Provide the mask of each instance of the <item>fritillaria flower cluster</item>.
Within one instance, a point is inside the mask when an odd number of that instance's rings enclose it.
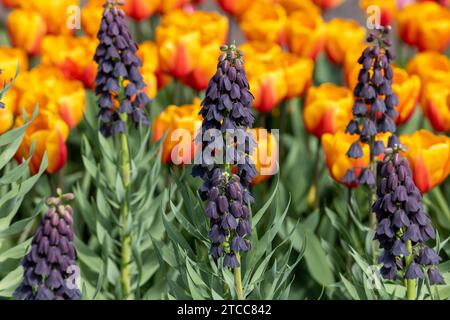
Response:
[[[124,133],[126,129],[125,120],[129,115],[135,124],[148,125],[149,121],[142,107],[150,101],[144,90],[145,84],[139,70],[142,65],[141,60],[135,55],[138,48],[129,31],[124,12],[116,6],[123,4],[116,0],[107,0],[103,14],[99,31],[97,36],[99,43],[94,58],[98,65],[98,73],[95,81],[98,98],[98,104],[100,108],[99,116],[101,123],[100,131],[106,136]],[[127,115],[126,117],[120,115]]]
[[[31,245],[31,250],[24,258],[22,262],[24,269],[23,281],[13,294],[16,299],[27,300],[76,300],[81,299],[81,293],[79,289],[76,285],[77,269],[76,261],[77,255],[75,247],[73,243],[74,238],[73,225],[73,209],[66,202],[73,199],[73,194],[63,194],[58,189],[58,197],[51,197],[47,199],[48,210],[37,229]]]
[[[357,159],[363,157],[363,150],[361,143],[370,145],[370,158],[372,163],[374,158],[384,152],[384,142],[377,139],[377,134],[389,132],[393,134],[396,130],[396,126],[394,120],[397,114],[395,108],[399,103],[398,98],[392,90],[393,73],[391,63],[394,57],[390,47],[392,44],[388,37],[390,31],[390,27],[383,27],[369,34],[367,41],[372,44],[364,50],[358,61],[362,66],[358,76],[358,82],[354,90],[355,101],[353,107],[353,112],[354,118],[349,123],[346,129],[347,133],[359,135],[359,139],[351,145],[347,153],[348,157]],[[363,168],[358,177],[354,169],[348,170],[343,178],[344,182],[348,185],[364,184],[373,187],[375,184],[375,173],[369,168]]]
[[[257,174],[255,167],[249,156],[253,153],[255,142],[251,134],[247,129],[252,127],[254,118],[250,111],[253,97],[249,90],[249,86],[243,65],[243,54],[233,45],[221,47],[222,53],[219,59],[216,73],[209,82],[205,98],[202,102],[202,107],[200,114],[203,118],[201,136],[197,137],[203,138],[211,129],[220,132],[222,141],[232,132],[240,136],[227,151],[214,139],[202,143],[202,151],[212,148],[214,153],[221,153],[221,159],[212,163],[208,161],[206,152],[202,152],[202,163],[194,166],[192,175],[201,177],[204,182],[199,191],[203,200],[207,201],[206,214],[209,218],[211,227],[209,235],[211,242],[210,254],[215,258],[224,257],[224,267],[235,268],[241,266],[237,257],[237,252],[249,250],[251,246],[250,241],[246,238],[251,232],[251,227],[249,221],[249,206],[254,201],[248,190],[250,183]],[[225,153],[232,154],[228,158]]]
[[[399,154],[398,146],[393,149],[389,148],[384,160],[380,165],[380,179],[377,191],[377,199],[372,206],[377,218],[377,225],[375,237],[380,243],[380,247],[384,249],[383,253],[379,258],[379,262],[383,264],[381,271],[382,276],[387,279],[396,279],[399,272],[404,272],[404,279],[423,279],[425,270],[428,274],[430,284],[439,284],[445,282],[436,266],[441,259],[436,252],[425,244],[427,240],[435,238],[435,231],[431,224],[430,219],[425,212],[422,203],[422,195],[414,183],[409,165],[406,159]]]

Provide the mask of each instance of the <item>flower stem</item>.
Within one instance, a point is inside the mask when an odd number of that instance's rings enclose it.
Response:
[[[416,298],[416,280],[414,279],[405,279],[406,281],[406,290],[407,288],[406,296],[408,300],[415,300]],[[413,255],[412,244],[411,240],[407,240],[407,249],[409,253],[409,254],[406,258],[406,269],[408,269],[413,259]]]
[[[126,133],[120,133],[120,157],[121,165],[120,163],[121,174],[125,191],[121,204],[120,210],[121,220],[121,238],[122,242],[121,251],[121,278],[122,294],[124,299],[127,299],[130,293],[130,286],[131,288],[130,279],[131,245],[131,236],[128,231],[129,210],[128,201],[131,183],[130,182],[130,174],[131,168],[130,164],[129,149]],[[122,113],[121,117],[126,125],[127,115]]]
[[[376,218],[375,212],[373,212],[372,207],[373,204],[376,200],[376,182],[374,186],[369,187],[369,223],[371,230],[376,230],[377,219]],[[376,181],[377,177],[377,173],[376,162],[373,150],[374,150],[375,137],[370,137],[370,170],[372,171]],[[376,265],[376,253],[377,247],[375,241],[372,241],[372,263]]]
[[[243,300],[244,298],[243,294],[243,290],[241,276],[241,268],[240,266],[238,267],[233,269],[234,278],[235,284],[235,288],[238,301],[239,300]],[[236,252],[236,257],[240,265],[240,256],[239,252]]]
[[[313,178],[312,183],[308,192],[307,197],[307,203],[309,208],[313,209],[318,207],[319,203],[318,186],[320,175],[321,168],[320,165],[320,158],[321,144],[320,139],[317,139],[316,154],[315,153],[314,163],[313,174],[314,174]]]

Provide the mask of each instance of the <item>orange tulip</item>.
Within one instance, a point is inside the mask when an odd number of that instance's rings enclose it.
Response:
[[[445,136],[438,136],[426,130],[420,130],[410,135],[404,135],[400,136],[400,140],[408,149],[404,154],[408,160],[410,165],[415,183],[422,193],[427,192],[445,180],[450,173],[450,138]]]
[[[315,59],[322,50],[323,48],[325,37],[325,25],[319,12],[311,11],[296,11],[289,16],[287,24],[287,41],[289,49],[292,53],[303,57]]]
[[[358,75],[361,68],[361,65],[357,62],[363,51],[367,47],[367,43],[362,42],[351,45],[346,51],[343,63],[344,78],[345,80],[346,86],[352,90],[354,89],[357,83]]]
[[[432,126],[436,131],[449,132],[450,130],[450,84],[440,83],[431,83],[425,88],[424,97],[424,103],[422,108],[426,117],[427,117],[430,122]]]
[[[431,83],[444,83],[450,86],[450,59],[444,55],[434,52],[424,52],[418,54],[408,62],[407,66],[407,70],[409,74],[415,74],[420,78],[422,86],[421,87],[421,106],[425,105],[424,96],[425,91],[427,86]]]
[[[65,121],[69,127],[73,128],[81,121],[86,107],[85,92],[82,82],[66,80],[61,72],[57,69],[40,66],[27,72],[21,73],[14,84],[14,88],[18,94],[16,110],[19,115],[24,107],[28,114],[32,114],[36,105],[39,104],[40,109],[44,109],[57,115]]]
[[[155,142],[160,140],[167,131],[167,134],[162,144],[162,162],[164,163],[187,164],[193,162],[195,150],[195,145],[194,141],[198,128],[195,127],[195,123],[201,124],[202,117],[198,114],[201,108],[200,105],[200,101],[197,97],[192,104],[180,106],[170,105],[162,111],[154,121],[153,126],[153,141]],[[176,128],[185,130],[186,135],[179,136],[178,133],[184,133],[182,132],[175,133]]]
[[[1,0],[0,2],[2,3],[4,7],[9,8],[16,8],[20,7],[22,1],[24,0]]]
[[[156,10],[160,6],[159,0],[128,0],[124,2],[123,9],[126,15],[138,21],[146,19],[150,17]]]
[[[268,133],[266,129],[262,128],[254,128],[256,129],[251,129],[251,133],[257,144],[256,148],[250,158],[255,165],[258,175],[253,179],[252,183],[257,184],[267,180],[273,175],[277,173],[278,169],[279,151],[278,142],[274,135],[270,133]]]
[[[9,89],[4,95],[1,99],[1,102],[4,108],[0,108],[0,134],[2,134],[10,129],[14,123],[14,118],[17,94],[13,89]],[[4,89],[0,88],[0,92]]]
[[[345,0],[313,0],[315,4],[316,4],[325,10],[334,8],[342,4]]]
[[[29,166],[32,173],[38,172],[44,153],[46,153],[48,158],[48,166],[46,170],[49,173],[53,173],[62,169],[66,163],[67,155],[67,148],[65,142],[69,133],[69,129],[65,122],[56,115],[46,110],[39,110],[39,114],[26,130],[24,138],[14,158],[20,163],[25,159],[29,158],[31,145],[35,142],[36,144]],[[23,125],[23,121],[22,117],[17,117],[15,126],[19,127]]]
[[[365,35],[365,29],[359,25],[355,20],[346,20],[338,18],[335,18],[328,23],[326,29],[325,51],[330,61],[336,64],[340,64],[344,62],[346,53],[355,46],[364,41]]]
[[[206,89],[207,82],[214,72],[212,66],[217,64],[216,54],[210,54],[206,55],[205,51],[209,52],[218,50],[221,44],[225,42],[228,27],[228,23],[226,18],[218,14],[198,11],[192,13],[181,11],[174,11],[163,17],[161,24],[157,27],[156,34],[156,42],[158,49],[159,62],[161,71],[183,80],[186,83],[197,90]]]
[[[81,25],[84,32],[88,35],[92,37],[96,37],[101,22],[104,0],[89,0],[86,5],[82,8],[81,13]]]
[[[430,50],[444,52],[450,42],[450,9],[443,7],[436,3],[432,2],[424,2],[422,3],[414,3],[406,7],[399,12],[397,17],[398,29],[399,34],[403,41],[411,45],[415,46],[421,51]]]
[[[296,0],[278,0],[278,2],[286,11],[289,14],[293,13],[297,11],[303,11],[310,12],[314,14],[320,14],[320,8],[311,0],[304,0],[300,1]]]
[[[3,70],[0,74],[0,89],[6,81],[8,83],[13,79],[16,74],[17,68],[20,64],[20,70],[24,71],[28,69],[28,59],[25,51],[21,49],[15,48],[0,47],[0,70]]]
[[[246,57],[246,72],[250,87],[254,96],[253,106],[261,112],[269,112],[281,101],[285,98],[288,92],[288,87],[286,79],[284,67],[279,59],[281,52],[281,48],[276,44],[257,42],[243,44],[240,48],[244,53],[244,57]]]
[[[253,1],[251,0],[218,0],[218,2],[221,8],[227,13],[234,16],[239,16],[249,8]]]
[[[16,9],[12,11],[8,18],[7,25],[10,38],[14,47],[22,48],[29,54],[33,56],[39,54],[41,42],[47,31],[45,20],[39,13],[29,10]]]
[[[283,66],[285,74],[285,78],[287,86],[287,91],[286,98],[289,99],[302,96],[306,91],[309,87],[312,82],[313,73],[314,65],[314,61],[310,59],[304,58],[300,58],[295,55],[283,52],[282,52],[280,56],[280,60]]]
[[[304,106],[303,115],[303,120],[306,130],[319,138],[326,133],[334,133],[340,130],[344,130],[349,122],[352,118],[353,94],[351,90],[336,85],[331,83],[325,83],[317,87],[311,87],[308,91]]]
[[[47,36],[42,40],[41,51],[42,55],[41,60],[42,65],[49,66],[54,66],[60,69],[68,80],[79,80],[88,88],[93,88],[94,84],[97,67],[92,58],[95,52],[97,44],[96,40],[86,37],[75,37],[64,35],[58,36]]]
[[[153,42],[149,41],[145,41],[140,44],[137,53],[137,55],[141,60],[143,64],[140,70],[144,80],[146,84],[145,92],[150,98],[154,98],[156,95],[158,86],[156,73],[159,66],[158,59],[158,55],[156,46]]]
[[[287,16],[286,12],[282,6],[275,3],[255,2],[241,17],[240,22],[240,26],[247,40],[252,41],[262,41],[266,42],[284,44],[286,40],[286,30]]]
[[[181,8],[189,3],[189,0],[155,0],[156,2],[160,1],[160,4],[158,8],[158,12],[162,14],[166,14],[178,9],[182,9]]]
[[[367,9],[371,6],[377,6],[380,10],[380,23],[383,27],[384,26],[390,25],[397,12],[397,0],[360,0],[360,6],[365,13]]]
[[[34,0],[32,1],[26,1],[23,7],[27,8],[39,13],[44,19],[46,23],[47,27],[47,32],[51,34],[73,34],[75,30],[71,29],[67,27],[68,16],[68,8],[72,6],[79,6],[79,0]]]
[[[395,67],[393,69],[393,79],[392,88],[394,93],[398,96],[399,102],[398,106],[396,108],[398,115],[394,121],[399,125],[400,125],[408,121],[413,114],[415,110],[419,96],[420,92],[420,78],[415,75],[409,75],[406,70]]]
[[[346,154],[352,143],[356,142],[359,136],[347,134],[341,131],[339,131],[333,134],[327,133],[321,136],[321,141],[328,169],[332,178],[339,183],[345,185],[342,181],[345,173],[349,170],[353,168],[358,178],[361,173],[362,168],[366,168],[369,164],[369,146],[366,144],[362,144],[363,152],[363,157],[361,158],[355,159],[347,157]],[[349,188],[355,187],[355,185],[346,185]]]

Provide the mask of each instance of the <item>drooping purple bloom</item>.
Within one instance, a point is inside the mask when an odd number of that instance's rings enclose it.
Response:
[[[421,194],[411,178],[411,172],[407,160],[398,153],[401,147],[397,144],[395,148],[388,148],[383,161],[380,165],[379,176],[379,182],[377,188],[377,198],[372,207],[377,217],[377,227],[375,237],[383,251],[378,261],[383,264],[381,272],[384,278],[394,280],[399,272],[403,272],[405,279],[423,278],[427,268],[428,276],[432,284],[442,283],[443,280],[436,266],[441,259],[434,250],[426,245],[425,241],[433,237],[435,233],[430,220],[423,208]]]
[[[368,47],[364,49],[358,61],[361,65],[361,69],[358,77],[358,82],[354,90],[355,101],[353,107],[353,118],[349,123],[346,130],[347,133],[358,135],[360,139],[351,145],[346,155],[351,158],[363,158],[363,148],[359,145],[362,143],[369,145],[370,157],[372,159],[384,152],[384,142],[377,139],[378,133],[385,132],[395,133],[396,129],[394,118],[396,114],[395,108],[398,104],[398,99],[392,90],[392,69],[390,65],[393,59],[392,49],[390,47],[390,43],[387,38],[390,31],[390,27],[385,27],[373,32],[367,37]],[[374,186],[373,180],[367,174],[358,176],[359,181],[355,181],[352,185],[359,183],[363,185]],[[350,173],[346,178],[353,181],[353,174]]]
[[[248,190],[251,182],[257,173],[256,169],[250,158],[256,143],[247,129],[252,127],[254,118],[250,110],[253,99],[245,73],[242,54],[234,45],[221,47],[223,52],[219,59],[216,73],[210,80],[200,113],[203,118],[201,132],[196,139],[197,143],[202,142],[201,163],[194,165],[191,175],[201,177],[204,182],[199,191],[202,200],[207,201],[206,212],[210,222],[209,238],[211,242],[210,254],[216,259],[224,255],[224,266],[231,268],[239,267],[239,262],[236,254],[241,251],[247,251],[252,247],[247,237],[251,232],[251,227],[249,221],[249,206],[253,202],[253,198]],[[205,139],[213,130],[221,136],[226,148],[214,139]],[[223,157],[216,158],[216,152],[219,148],[223,149]],[[230,135],[233,135],[233,143],[227,143]],[[206,152],[211,149],[215,150],[212,155]]]
[[[149,121],[143,110],[144,106],[149,103],[149,98],[143,90],[146,86],[138,69],[142,64],[141,60],[135,55],[138,48],[129,31],[124,12],[118,7],[121,3],[116,0],[107,0],[105,4],[99,31],[97,35],[99,42],[94,58],[98,65],[95,91],[98,98],[100,126],[100,130],[104,136],[114,135],[125,132],[126,127],[123,121],[125,114],[136,124],[148,125]]]
[[[75,247],[73,243],[74,239],[73,228],[73,210],[66,202],[73,199],[73,194],[67,194],[63,195],[59,192],[59,197],[51,198],[47,199],[48,210],[37,229],[31,244],[31,248],[28,254],[24,258],[22,262],[24,269],[24,273],[22,282],[13,294],[16,299],[27,300],[76,300],[81,299],[81,293],[76,284],[76,278],[78,274],[76,260],[77,256]]]

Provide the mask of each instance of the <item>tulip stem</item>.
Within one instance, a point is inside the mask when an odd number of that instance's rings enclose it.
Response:
[[[131,236],[128,229],[129,211],[128,201],[129,199],[129,193],[131,188],[130,177],[131,165],[130,167],[129,147],[126,133],[120,133],[120,158],[121,174],[125,191],[121,204],[120,210],[121,218],[121,238],[122,242],[121,251],[121,278],[122,294],[124,299],[127,299],[130,293],[130,286],[131,288],[130,279],[131,247]],[[126,125],[127,115],[125,114],[121,114],[121,119]]]
[[[406,291],[406,296],[408,300],[415,300],[416,298],[416,280],[414,279],[405,279],[406,281],[406,287],[407,293]],[[413,253],[412,244],[411,240],[408,240],[406,246],[407,244],[407,249],[409,253],[409,254],[406,258],[406,269],[408,269],[413,260]]]
[[[244,298],[243,294],[243,290],[241,276],[241,268],[239,265],[239,267],[233,269],[234,278],[236,294],[238,300],[243,300]],[[236,257],[240,265],[241,261],[239,252],[236,252]]]

